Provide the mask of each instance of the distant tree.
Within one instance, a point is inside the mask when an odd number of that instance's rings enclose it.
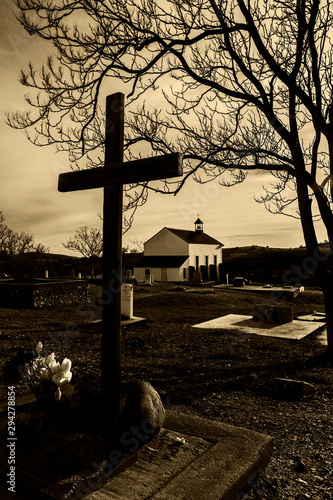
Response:
[[[230,186],[244,181],[249,171],[264,170],[272,182],[259,200],[272,212],[300,218],[308,255],[304,263],[304,271],[314,271],[323,291],[326,309],[328,352],[333,357],[333,89],[332,78],[333,56],[333,11],[331,3],[318,0],[259,1],[171,0],[164,2],[149,0],[115,0],[74,2],[67,0],[16,0],[21,24],[31,34],[52,41],[56,52],[38,72],[31,64],[21,75],[21,83],[37,92],[26,98],[33,112],[18,113],[8,117],[9,125],[26,130],[31,141],[39,145],[54,144],[67,151],[73,161],[87,160],[87,165],[102,165],[104,125],[101,127],[100,92],[108,80],[122,81],[130,87],[128,99],[126,149],[129,159],[138,153],[138,145],[147,145],[154,154],[178,151],[184,152],[184,176],[180,183],[159,184],[159,191],[177,193],[190,176],[203,183],[218,178],[221,185]],[[147,187],[144,183],[128,187],[126,207],[134,210],[147,199]],[[318,246],[317,219],[326,232],[330,246],[328,255]]]
[[[145,242],[136,238],[132,240],[130,240],[130,241],[132,245],[134,245],[130,250],[131,253],[143,253],[144,251],[144,244]]]
[[[7,227],[6,226],[4,223],[4,217],[2,211],[0,211],[0,269],[3,273],[5,271],[4,266],[4,241]]]
[[[103,239],[101,231],[99,229],[93,228],[89,230],[87,224],[79,228],[75,233],[73,237],[68,240],[67,243],[63,243],[63,245],[66,249],[80,253],[83,257],[90,258],[98,258],[102,256],[103,248]]]
[[[2,228],[0,224],[0,245],[1,255],[4,267],[8,273],[12,274],[14,278],[19,279],[23,278],[25,276],[36,276],[38,265],[41,255],[49,251],[44,245],[35,243],[33,235],[23,232],[17,232],[9,228],[3,224],[4,220],[2,215]]]
[[[68,240],[67,243],[63,243],[63,246],[68,250],[80,253],[87,261],[91,268],[91,276],[94,277],[95,273],[95,269],[98,259],[102,256],[103,250],[103,239],[102,232],[96,228],[92,228],[89,230],[87,225],[83,225],[75,233],[73,237]]]
[[[123,254],[128,253],[143,253],[144,249],[144,243],[142,240],[134,239],[135,240],[130,240],[131,245],[127,245],[122,249],[123,253]],[[135,246],[130,246],[133,245]]]
[[[6,233],[7,229],[7,227],[4,223],[4,217],[2,211],[0,211],[0,252],[2,252]]]

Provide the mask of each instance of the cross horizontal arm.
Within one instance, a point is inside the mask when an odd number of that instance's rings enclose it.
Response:
[[[84,170],[65,173],[59,175],[58,188],[59,192],[65,192],[99,188],[109,186],[116,183],[127,184],[163,179],[180,176],[183,174],[182,157],[181,153],[173,153],[171,154],[143,159],[116,164],[111,164],[103,167]]]

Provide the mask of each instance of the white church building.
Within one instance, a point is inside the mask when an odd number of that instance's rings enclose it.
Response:
[[[153,275],[155,281],[173,281],[177,282],[186,281],[191,281],[193,276],[193,271],[200,271],[202,274],[203,281],[217,281],[219,278],[220,269],[222,262],[222,250],[223,244],[207,234],[203,230],[203,222],[198,218],[195,222],[195,230],[193,231],[165,227],[147,241],[144,245],[144,253],[142,257],[135,265],[133,270],[136,281],[144,280],[146,275]]]

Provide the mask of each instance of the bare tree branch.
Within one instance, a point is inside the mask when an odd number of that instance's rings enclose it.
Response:
[[[63,246],[67,249],[72,251],[79,252],[83,257],[90,258],[97,258],[102,256],[103,248],[103,239],[101,231],[95,228],[88,229],[88,226],[85,225],[80,227],[75,233],[73,237],[69,239],[67,243],[63,243]]]
[[[19,20],[27,31],[53,43],[54,53],[38,71],[31,63],[21,75],[21,83],[31,90],[26,99],[31,112],[8,114],[9,125],[26,131],[29,140],[40,146],[54,144],[59,150],[66,151],[74,169],[101,166],[104,150],[104,89],[110,79],[124,84],[128,90],[125,148],[126,157],[130,159],[149,154],[180,152],[185,156],[184,178],[179,182],[170,181],[149,187],[145,184],[134,184],[125,188],[125,231],[129,228],[137,208],[145,203],[150,189],[165,193],[177,193],[190,176],[202,183],[216,180],[226,187],[244,181],[248,172],[259,169],[271,173],[272,184],[264,189],[264,195],[258,198],[270,211],[300,218],[308,251],[313,255],[319,249],[314,221],[319,220],[326,230],[332,254],[327,262],[319,261],[317,273],[324,290],[333,290],[333,212],[333,44],[331,36],[333,25],[333,11],[330,0],[289,0],[273,2],[234,0],[219,3],[215,0],[171,0],[167,2],[148,0],[87,0],[80,2],[63,0],[15,0]]]

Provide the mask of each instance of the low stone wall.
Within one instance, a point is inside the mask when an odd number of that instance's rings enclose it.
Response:
[[[17,283],[12,280],[0,280],[0,307],[27,308],[39,308],[47,306],[63,305],[67,305],[85,302],[89,301],[88,285],[88,281],[82,280],[35,280],[29,283]]]

